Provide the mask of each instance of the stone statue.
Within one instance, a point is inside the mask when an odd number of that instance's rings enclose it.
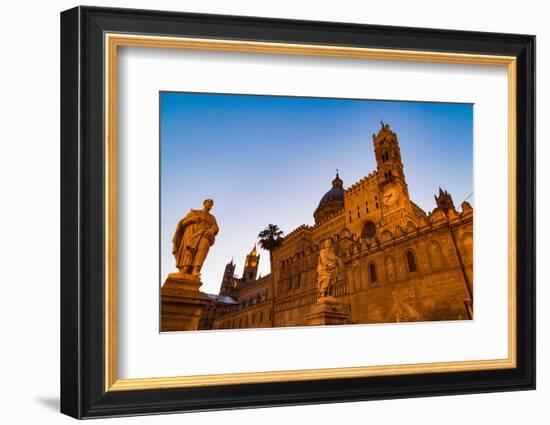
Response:
[[[172,240],[173,245],[172,252],[175,258],[177,267],[182,274],[191,275],[199,279],[200,275],[200,271],[210,248],[214,244],[216,236],[219,230],[215,217],[210,212],[214,203],[212,199],[206,199],[203,203],[204,208],[201,210],[191,210],[178,224]]]
[[[317,269],[318,278],[317,282],[318,294],[318,299],[332,296],[335,283],[337,282],[338,276],[342,267],[342,262],[338,256],[334,252],[332,248],[332,243],[331,239],[326,239],[319,255],[319,259]]]

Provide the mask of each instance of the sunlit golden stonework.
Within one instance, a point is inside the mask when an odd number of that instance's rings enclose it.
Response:
[[[470,319],[473,313],[472,287],[473,281],[473,209],[466,201],[456,210],[450,194],[440,188],[435,198],[437,207],[428,215],[410,199],[397,137],[388,124],[382,123],[380,131],[372,139],[378,169],[346,189],[337,172],[330,189],[323,197],[313,213],[315,222],[314,226],[302,225],[285,236],[282,242],[272,253],[272,273],[266,276],[257,277],[259,257],[255,247],[246,258],[242,277],[236,277],[234,260],[226,265],[219,294],[210,296],[211,302],[202,314],[198,329],[220,329],[299,326],[318,324],[349,324]],[[328,238],[333,242],[329,245],[341,264],[326,302],[328,307],[319,308],[318,274],[319,254]]]

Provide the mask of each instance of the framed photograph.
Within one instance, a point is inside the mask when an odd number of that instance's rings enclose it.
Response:
[[[61,159],[62,165],[61,412],[80,418],[535,389],[535,36],[119,9],[79,7],[61,13]]]

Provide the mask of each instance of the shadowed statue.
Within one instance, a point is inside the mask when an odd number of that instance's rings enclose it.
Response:
[[[210,248],[214,244],[216,236],[219,230],[215,217],[210,212],[214,203],[212,199],[206,199],[203,203],[203,210],[191,210],[178,224],[172,240],[173,245],[172,252],[176,261],[176,266],[182,274],[189,274],[199,278],[201,269]]]

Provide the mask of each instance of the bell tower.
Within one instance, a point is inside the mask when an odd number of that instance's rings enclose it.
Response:
[[[390,126],[381,121],[381,128],[377,135],[373,134],[373,141],[378,173],[379,173],[381,184],[393,182],[400,182],[406,188],[406,184],[400,150],[398,142],[397,135],[391,131]]]
[[[259,264],[259,259],[260,257],[256,250],[256,246],[255,244],[252,250],[246,257],[242,280],[246,283],[256,280],[257,273]]]
[[[235,265],[232,258],[231,262],[226,264],[223,277],[219,295],[225,295],[232,296],[235,291],[236,291],[237,287],[237,281],[234,277],[235,273]]]

